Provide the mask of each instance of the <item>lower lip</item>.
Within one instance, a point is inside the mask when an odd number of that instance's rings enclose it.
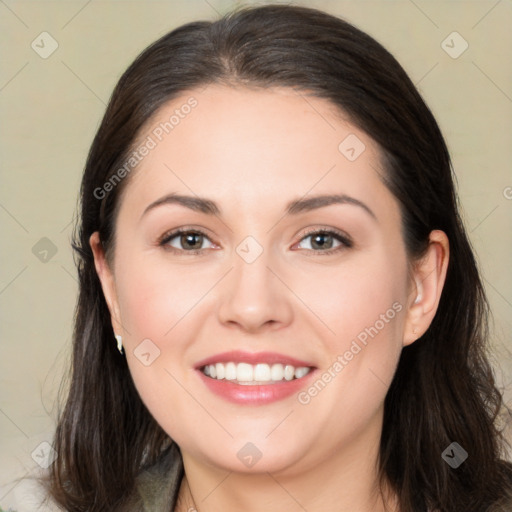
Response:
[[[198,372],[206,386],[215,394],[230,402],[245,405],[262,405],[272,403],[286,398],[297,393],[305,387],[306,383],[314,372],[313,368],[305,377],[288,381],[284,380],[274,384],[262,385],[241,385],[225,379],[220,380],[207,377],[200,369]]]

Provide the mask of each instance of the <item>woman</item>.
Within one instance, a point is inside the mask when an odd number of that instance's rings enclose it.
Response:
[[[89,154],[81,189],[81,217],[76,236],[80,289],[75,328],[71,387],[53,442],[59,455],[48,476],[49,495],[67,511],[264,510],[446,512],[511,510],[512,470],[504,458],[504,442],[494,423],[502,402],[485,355],[487,305],[475,261],[457,209],[449,155],[437,123],[402,68],[382,46],[352,25],[314,9],[286,6],[266,6],[237,11],[214,23],[194,22],[175,29],[145,50],[119,80]]]

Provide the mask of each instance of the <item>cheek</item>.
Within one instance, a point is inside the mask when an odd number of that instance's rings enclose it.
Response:
[[[405,254],[400,250],[389,251],[384,247],[352,255],[336,264],[311,266],[307,268],[296,268],[286,276],[287,281],[294,283],[294,291],[306,307],[296,309],[304,315],[316,320],[317,330],[324,344],[330,347],[329,352],[336,353],[350,345],[351,340],[358,338],[363,342],[376,336],[376,331],[385,333],[387,339],[401,343],[400,336],[405,300],[407,278]]]
[[[119,276],[117,283],[118,297],[123,326],[126,330],[125,349],[127,361],[136,387],[144,403],[161,424],[166,425],[167,432],[175,432],[182,427],[181,423],[176,424],[174,415],[170,414],[170,407],[190,411],[190,397],[182,386],[188,387],[190,367],[187,371],[187,351],[201,335],[203,322],[198,320],[199,315],[206,316],[210,311],[205,308],[205,298],[223,272],[208,265],[191,267],[185,264],[171,264],[162,254],[150,259],[141,255],[119,260],[116,268]]]
[[[371,414],[384,398],[395,371],[402,347],[402,334],[404,322],[407,278],[405,253],[399,250],[389,251],[384,248],[363,254],[337,267],[332,266],[316,273],[313,287],[304,282],[299,291],[310,308],[321,321],[317,323],[319,332],[323,333],[319,347],[325,355],[318,382],[311,388],[303,390],[303,395],[298,397],[300,403],[317,402],[317,407],[333,408],[334,416],[346,414],[335,406],[341,404],[360,415]],[[323,398],[317,401],[316,396],[321,394]]]
[[[166,339],[172,336],[171,332],[184,318],[193,313],[194,308],[211,287],[214,282],[212,272],[192,271],[191,267],[175,265],[172,266],[161,257],[149,259],[139,258],[127,259],[119,265],[118,297],[123,324],[134,342],[138,339],[149,338],[159,345]]]
[[[194,322],[194,316],[200,308],[198,302],[212,286],[212,282],[205,273],[191,272],[184,266],[172,265],[159,258],[150,259],[132,257],[119,263],[118,297],[123,325],[127,331],[125,349],[127,361],[133,381],[140,397],[152,415],[168,434],[177,439],[189,435],[193,425],[201,425],[203,411],[191,408],[191,397],[187,394],[189,373],[184,371],[183,364],[188,347],[197,339],[200,323]],[[187,422],[182,420],[186,412]]]

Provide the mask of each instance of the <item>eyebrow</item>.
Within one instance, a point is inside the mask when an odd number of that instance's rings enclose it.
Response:
[[[330,195],[320,195],[294,200],[287,204],[285,210],[285,214],[291,215],[295,215],[313,210],[334,204],[346,204],[359,207],[367,213],[375,220],[377,220],[375,213],[363,202],[350,196],[343,194],[332,194]],[[209,215],[217,215],[222,216],[221,210],[215,202],[209,199],[196,196],[190,196],[172,193],[160,198],[148,205],[142,214],[141,218],[150,211],[162,205],[173,204],[178,204],[195,211]]]

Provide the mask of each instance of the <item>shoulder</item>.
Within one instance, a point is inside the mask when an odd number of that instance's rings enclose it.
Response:
[[[167,512],[174,509],[183,474],[183,466],[180,451],[174,442],[161,454],[155,463],[144,469],[137,475],[133,493],[124,504],[120,512]]]

